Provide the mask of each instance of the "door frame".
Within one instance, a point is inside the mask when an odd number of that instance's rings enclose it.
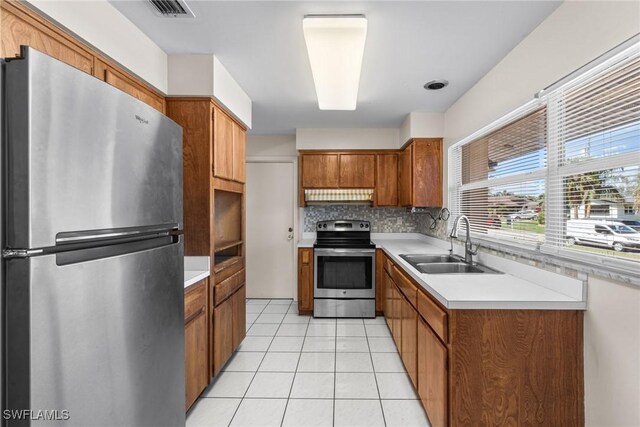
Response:
[[[292,225],[293,231],[292,260],[292,276],[293,280],[291,285],[292,289],[293,301],[298,301],[297,270],[297,253],[298,255],[297,244],[299,240],[298,213],[298,157],[296,156],[246,156],[246,163],[290,163],[293,165],[292,178],[292,189],[293,193],[292,204],[293,223]]]

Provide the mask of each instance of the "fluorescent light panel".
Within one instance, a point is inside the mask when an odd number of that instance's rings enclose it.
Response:
[[[303,30],[305,38],[320,110],[356,110],[357,98],[367,28],[367,19],[362,15],[310,15],[303,18]]]

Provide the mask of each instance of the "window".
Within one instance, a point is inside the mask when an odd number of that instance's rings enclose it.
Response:
[[[569,81],[543,93],[540,97],[450,148],[449,153],[449,184],[450,208],[454,216],[464,214],[469,217],[475,237],[502,242],[510,241],[549,253],[637,270],[640,259],[640,228],[631,224],[640,224],[640,42],[634,44]]]
[[[489,238],[504,239],[535,244],[544,242],[544,216],[546,155],[547,151],[546,130],[546,109],[542,103],[534,102],[509,122],[488,134],[456,148],[452,154],[458,166],[453,168],[450,184],[452,192],[451,208],[455,215],[464,214],[469,217],[473,231]]]

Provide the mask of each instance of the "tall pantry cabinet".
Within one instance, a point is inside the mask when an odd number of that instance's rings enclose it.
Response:
[[[183,128],[184,233],[185,256],[209,256],[211,260],[211,275],[207,291],[208,316],[207,323],[209,342],[208,379],[216,375],[237,348],[244,337],[246,328],[245,303],[245,260],[244,256],[245,230],[245,128],[212,99],[207,97],[169,97],[166,102],[167,115]]]

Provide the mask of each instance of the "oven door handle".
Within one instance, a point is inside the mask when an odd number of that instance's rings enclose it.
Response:
[[[337,248],[333,249],[323,248],[321,249],[314,249],[314,255],[320,256],[343,255],[351,256],[366,255],[375,255],[375,248],[369,249],[357,249]]]

